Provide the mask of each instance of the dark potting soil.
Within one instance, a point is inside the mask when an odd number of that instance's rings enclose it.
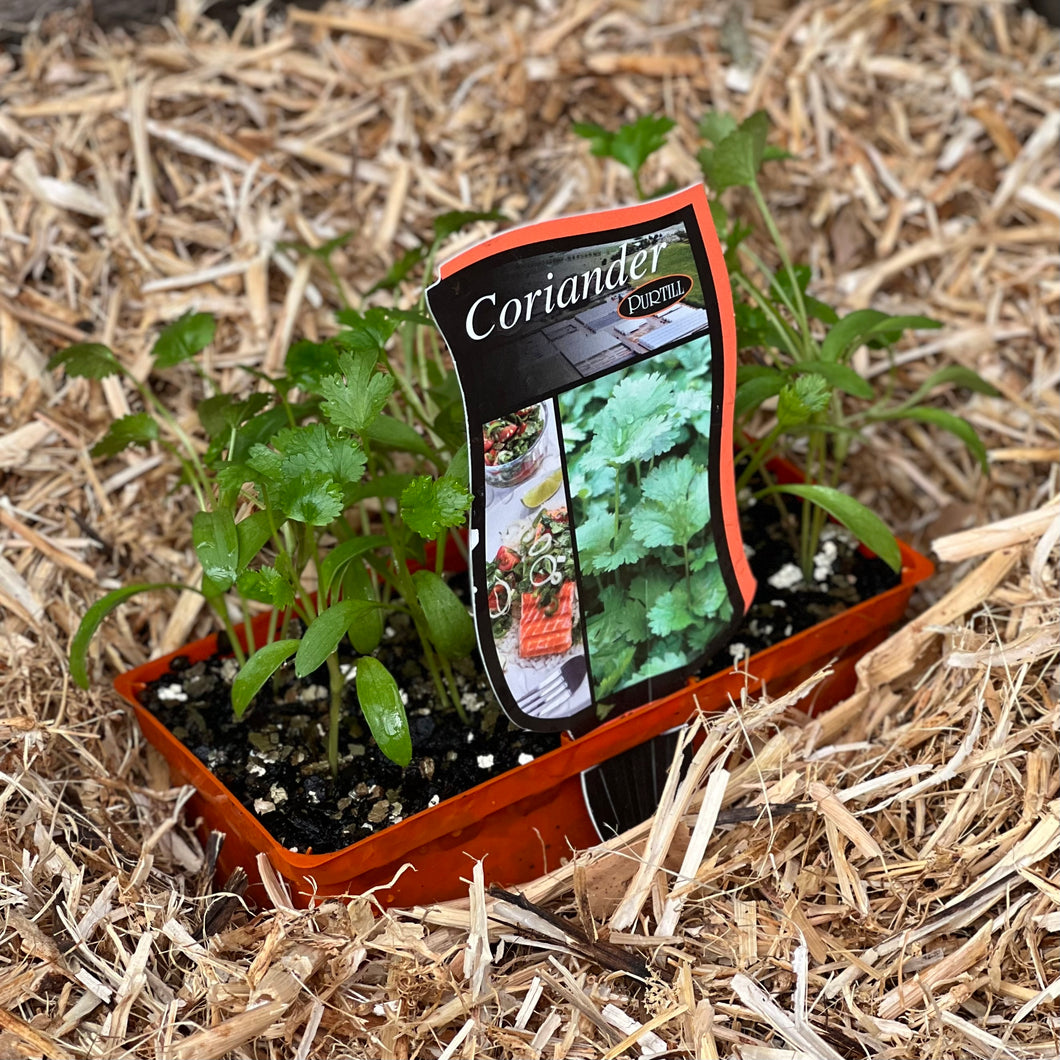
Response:
[[[455,714],[434,711],[434,687],[421,665],[415,640],[396,615],[377,654],[405,691],[413,749],[413,763],[404,771],[384,757],[360,725],[353,682],[349,680],[337,777],[332,777],[327,763],[328,683],[326,667],[307,679],[297,680],[288,665],[263,689],[241,721],[233,718],[229,686],[236,669],[234,659],[217,657],[194,664],[178,655],[167,675],[147,686],[140,702],[197,755],[284,847],[321,854],[335,851],[559,746],[559,736],[515,729],[499,709],[482,668],[470,659],[454,666],[462,702],[473,724],[466,728]],[[747,619],[730,644],[716,655],[703,674],[713,673],[897,584],[899,579],[884,563],[861,553],[843,529],[828,524],[815,565],[814,585],[805,585],[795,564],[795,553],[771,503],[744,506],[740,523],[758,590]]]

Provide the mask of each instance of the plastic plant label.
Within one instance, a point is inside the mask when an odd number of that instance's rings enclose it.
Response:
[[[627,710],[676,690],[724,645],[749,605],[755,587],[740,539],[734,483],[732,426],[736,368],[735,332],[728,277],[702,185],[645,204],[518,227],[473,247],[440,266],[440,278],[427,292],[428,306],[452,351],[467,415],[473,501],[470,542],[474,613],[480,651],[499,702],[515,723],[530,729],[584,731],[611,712]]]

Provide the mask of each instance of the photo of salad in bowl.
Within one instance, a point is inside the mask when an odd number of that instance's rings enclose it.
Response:
[[[486,482],[494,487],[507,488],[523,483],[534,474],[543,459],[546,447],[545,443],[546,407],[544,403],[535,404],[489,421],[483,425],[483,444]]]

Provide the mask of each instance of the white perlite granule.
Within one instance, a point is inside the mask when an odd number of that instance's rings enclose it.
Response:
[[[802,579],[802,573],[799,567],[794,563],[789,562],[782,567],[773,575],[768,580],[769,585],[777,589],[788,589],[798,584]]]
[[[517,760],[519,765],[524,765],[528,764],[534,760],[534,756],[524,752],[519,755]]]
[[[163,701],[184,702],[188,701],[189,697],[180,685],[175,684],[158,688],[157,695],[158,699]]]
[[[489,769],[493,767],[494,763],[494,756],[490,754],[477,755],[477,764],[480,769]]]
[[[814,557],[814,580],[819,581],[826,581],[831,574],[838,554],[837,546],[833,540],[823,540],[820,550]]]

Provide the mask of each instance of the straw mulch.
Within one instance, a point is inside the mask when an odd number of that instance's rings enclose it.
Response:
[[[597,0],[560,5],[416,0],[401,7],[336,5],[275,20],[254,4],[231,36],[184,4],[172,26],[103,36],[74,15],[52,17],[0,66],[0,1057],[679,1056],[705,1057],[1054,1057],[1060,1052],[1060,814],[1057,548],[1060,439],[1057,243],[1060,191],[1057,33],[1010,3],[811,2],[710,5]],[[253,914],[214,893],[207,859],[161,764],[106,686],[107,677],[208,628],[194,594],[139,601],[111,622],[91,693],[70,687],[63,660],[79,615],[104,589],[131,581],[194,579],[186,494],[162,451],[92,462],[86,449],[135,396],[118,385],[64,380],[43,367],[54,350],[91,335],[141,373],[158,327],[192,308],[216,313],[220,328],[206,368],[226,390],[250,384],[241,365],[275,371],[291,338],[328,332],[335,307],[364,290],[446,210],[498,208],[516,222],[631,200],[629,179],[569,133],[572,120],[618,121],[664,111],[680,123],[644,184],[696,180],[694,122],[709,105],[743,114],[765,106],[794,160],[770,172],[767,189],[798,256],[814,263],[818,298],[936,316],[946,328],[899,350],[895,387],[904,393],[945,363],[967,363],[999,386],[1001,399],[948,394],[938,400],[975,423],[991,454],[987,478],[953,439],[919,425],[881,429],[852,461],[851,482],[908,539],[924,547],[940,536],[940,572],[921,596],[919,617],[864,661],[858,694],[813,722],[791,701],[745,701],[709,723],[689,781],[671,790],[654,822],[523,887],[527,902],[484,893],[469,862],[467,902],[373,918],[369,896],[295,913],[275,884],[276,911]],[[175,370],[158,392],[193,427],[196,378]],[[304,251],[349,232],[326,263]],[[450,251],[492,230],[483,224],[453,238]],[[731,824],[731,807],[759,807],[754,819]],[[779,802],[801,807],[784,817],[763,807]],[[646,984],[614,970],[642,965]]]

